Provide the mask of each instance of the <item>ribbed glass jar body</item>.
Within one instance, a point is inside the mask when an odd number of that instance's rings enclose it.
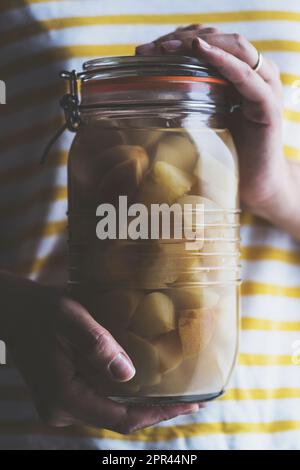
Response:
[[[100,60],[87,66],[92,76],[82,79],[81,124],[69,154],[69,284],[72,295],[83,303],[99,323],[109,330],[130,356],[136,368],[136,376],[127,383],[104,382],[95,377],[94,384],[100,394],[122,401],[155,404],[207,400],[222,395],[232,371],[237,354],[239,302],[239,242],[238,167],[235,149],[227,124],[228,114],[228,87],[221,78],[210,74],[208,69],[201,65],[206,75],[197,75],[197,64],[191,73],[188,66],[190,59],[178,58],[177,64],[164,64],[164,70],[154,67],[157,58],[152,58],[152,68],[144,63],[123,60],[109,73]]]

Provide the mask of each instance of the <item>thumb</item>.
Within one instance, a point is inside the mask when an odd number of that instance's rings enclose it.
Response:
[[[130,380],[135,374],[135,369],[129,357],[120,345],[116,341],[109,332],[93,319],[93,318],[81,304],[68,298],[64,298],[60,303],[59,313],[58,332],[76,349],[78,353],[86,358],[97,371],[108,374],[113,380],[121,382]]]

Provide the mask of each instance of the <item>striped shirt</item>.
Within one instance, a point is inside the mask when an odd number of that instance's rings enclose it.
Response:
[[[0,0],[0,78],[7,84],[7,104],[1,106],[0,151],[0,209],[1,221],[0,244],[0,266],[36,280],[63,284],[66,280],[66,167],[67,153],[73,135],[66,133],[56,144],[45,167],[38,164],[44,144],[63,121],[57,104],[65,89],[56,76],[61,69],[80,69],[84,60],[105,55],[131,55],[136,44],[148,42],[180,25],[202,23],[216,26],[226,32],[238,32],[244,35],[266,56],[276,61],[280,68],[284,92],[284,151],[287,158],[300,161],[300,1],[287,0],[283,3],[273,0],[243,2],[239,0],[171,0],[144,2],[137,0],[113,0],[106,2],[87,0],[58,1],[52,0]],[[242,216],[242,318],[239,362],[226,395],[195,415],[181,417],[125,437],[110,431],[85,428],[52,429],[39,422],[30,394],[13,365],[0,366],[0,448],[73,449],[300,449],[300,245],[288,235],[245,212]]]

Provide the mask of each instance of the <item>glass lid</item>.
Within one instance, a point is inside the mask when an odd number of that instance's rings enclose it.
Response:
[[[125,56],[103,57],[88,61],[83,64],[83,71],[77,75],[83,81],[111,78],[142,76],[165,76],[163,75],[173,76],[213,77],[222,80],[226,83],[222,76],[214,69],[199,59],[187,56],[167,55],[159,55],[155,56]]]

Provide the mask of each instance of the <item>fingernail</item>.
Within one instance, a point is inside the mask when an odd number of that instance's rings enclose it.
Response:
[[[200,408],[198,404],[193,404],[187,407],[186,408],[181,414],[184,415],[192,414],[193,413],[198,412]]]
[[[199,37],[197,38],[196,38],[194,43],[196,46],[196,44],[200,46],[202,50],[203,49],[208,50],[212,48],[212,46],[203,39]]]
[[[167,52],[172,52],[177,50],[181,48],[183,43],[179,40],[172,40],[161,43],[161,47]]]
[[[123,353],[119,353],[111,362],[108,367],[108,369],[113,378],[118,381],[126,381],[131,379],[135,374],[135,369],[132,364],[128,359]]]
[[[145,54],[153,52],[155,48],[155,44],[152,42],[153,43],[149,43],[143,44],[141,45],[136,47],[136,53],[139,54]]]

